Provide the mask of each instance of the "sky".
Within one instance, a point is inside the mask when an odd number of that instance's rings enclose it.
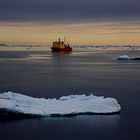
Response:
[[[140,0],[23,0],[0,0],[0,42],[21,43],[50,43],[54,40],[59,37],[63,38],[65,37],[73,44],[83,44],[104,45],[108,44],[115,45],[140,45]]]

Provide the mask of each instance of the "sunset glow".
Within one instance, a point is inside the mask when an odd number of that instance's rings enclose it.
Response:
[[[63,38],[65,37],[73,44],[89,44],[98,45],[102,44],[107,45],[105,44],[118,45],[140,45],[140,26],[139,22],[97,22],[93,23],[85,23],[65,24],[51,24],[31,23],[0,23],[0,42],[17,43],[38,43],[42,44],[46,43],[50,43],[55,39],[59,37]]]

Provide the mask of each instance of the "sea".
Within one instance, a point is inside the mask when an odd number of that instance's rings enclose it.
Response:
[[[107,48],[76,48],[70,53],[54,53],[47,49],[36,49],[32,48],[20,49],[0,49],[0,93],[10,91],[34,97],[43,98],[57,98],[68,95],[79,95],[83,94],[88,95],[93,94],[97,96],[112,97],[117,99],[122,109],[120,114],[106,115],[81,115],[69,117],[48,117],[24,119],[12,119],[0,120],[0,140],[73,140],[136,140],[140,139],[140,60],[123,60],[119,61],[115,59],[119,56],[126,55],[133,57],[140,57],[140,50],[124,48],[115,49]]]

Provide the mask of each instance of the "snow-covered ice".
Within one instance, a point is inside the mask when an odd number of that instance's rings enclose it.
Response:
[[[114,113],[120,112],[121,108],[116,99],[112,98],[97,97],[97,96],[92,95],[92,94],[88,96],[84,95],[74,95],[64,96],[58,99],[52,98],[54,99],[35,98],[28,96],[11,92],[7,92],[0,94],[0,111],[8,113],[17,114],[17,115],[20,114],[36,116],[42,116],[63,115],[71,115],[91,113],[103,114]]]

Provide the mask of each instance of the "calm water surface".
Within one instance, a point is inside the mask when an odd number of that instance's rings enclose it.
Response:
[[[140,51],[105,51],[93,52],[75,52],[68,54],[61,53],[61,54],[42,51],[0,51],[0,92],[11,91],[35,97],[54,98],[59,98],[60,96],[74,94],[84,94],[88,95],[92,93],[98,96],[113,97],[118,100],[122,107],[122,111],[120,115],[98,116],[100,115],[85,115],[72,117],[32,119],[16,120],[0,120],[0,139],[4,140],[13,139],[19,140],[32,139],[37,140],[41,139],[50,140],[86,140],[94,139],[101,140],[103,139],[108,140],[112,139],[115,140],[129,140],[140,139],[140,90],[140,61],[123,61],[119,62],[113,59],[119,55],[140,56]]]

